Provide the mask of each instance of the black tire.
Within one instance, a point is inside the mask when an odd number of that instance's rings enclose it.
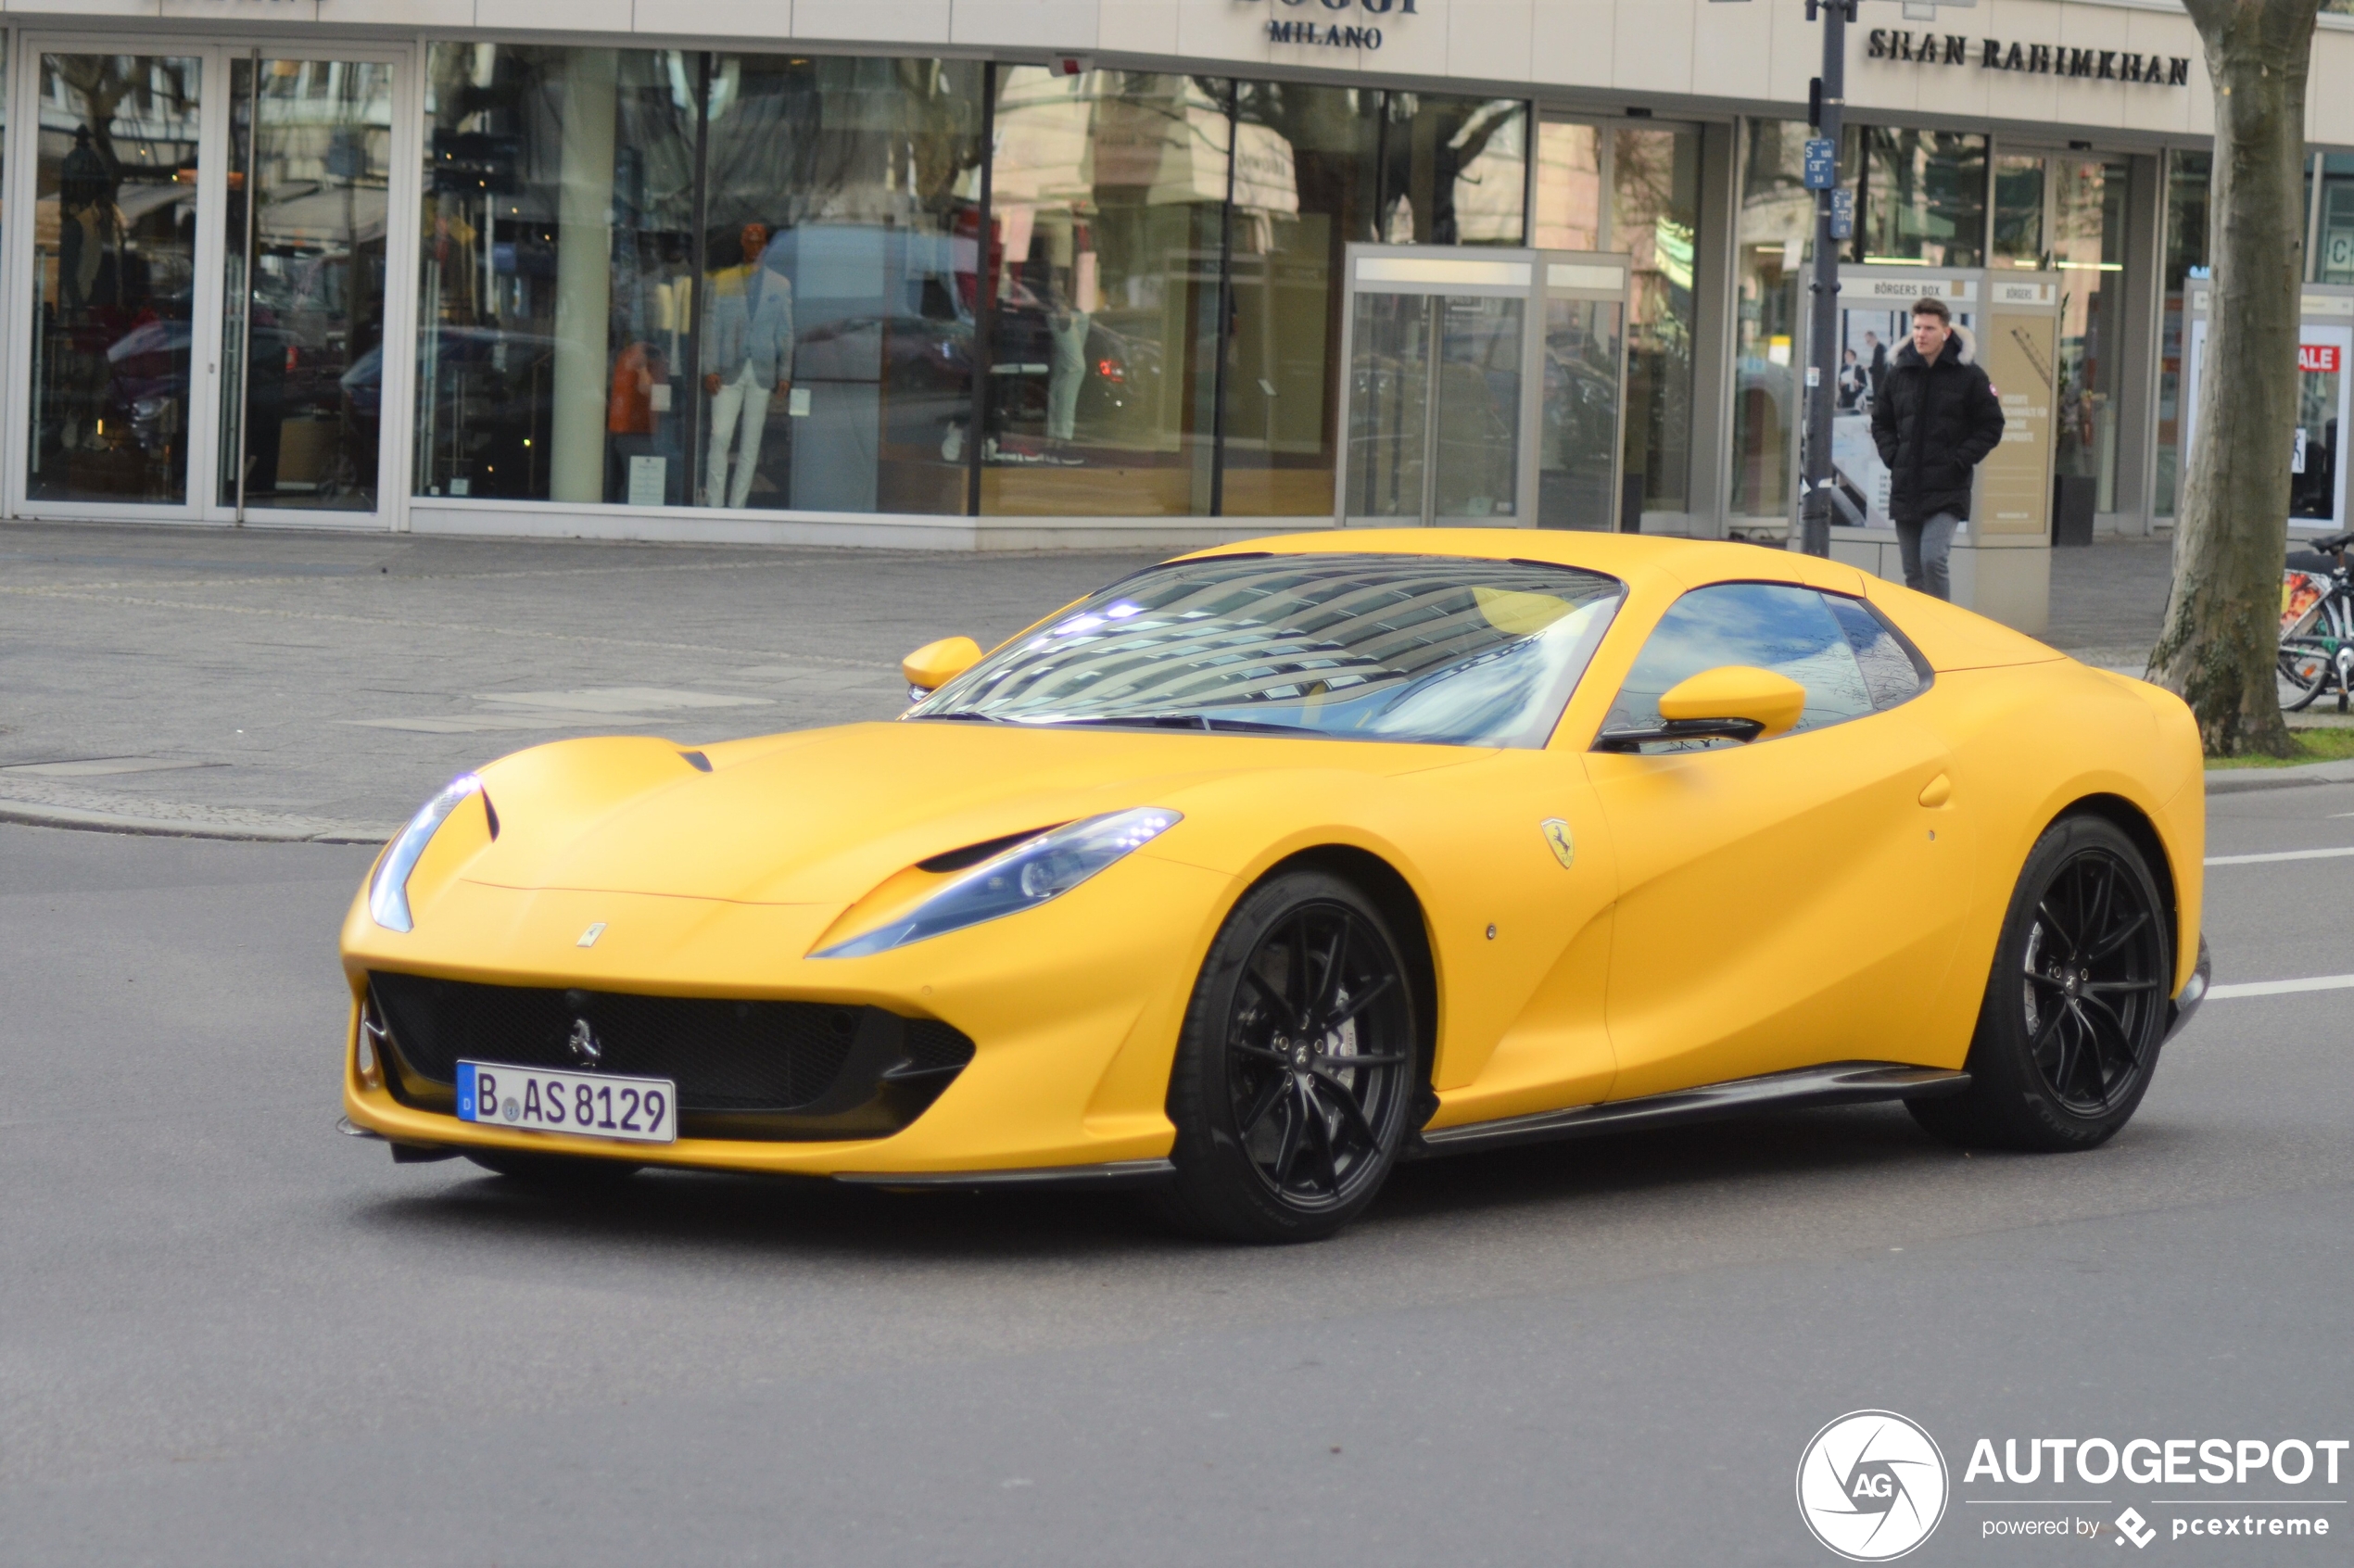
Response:
[[[2052,1152],[2091,1149],[2106,1142],[2129,1121],[2148,1086],[2166,1029],[2173,964],[2172,936],[2164,906],[2141,851],[2122,830],[2100,816],[2065,817],[2044,832],[2028,857],[2004,923],[1967,1064],[1972,1082],[1962,1094],[1909,1102],[1916,1120],[1955,1144]]]
[[[1378,907],[1356,886],[1324,871],[1304,870],[1279,875],[1248,892],[1231,914],[1209,954],[1187,1010],[1171,1081],[1167,1108],[1177,1130],[1174,1182],[1158,1195],[1165,1214],[1196,1235],[1251,1243],[1296,1243],[1327,1238],[1372,1204],[1394,1165],[1425,1076],[1413,987],[1403,950]]]
[[[536,1189],[551,1192],[589,1192],[614,1186],[635,1175],[642,1167],[633,1163],[600,1158],[497,1149],[466,1151],[465,1158],[487,1170]]]

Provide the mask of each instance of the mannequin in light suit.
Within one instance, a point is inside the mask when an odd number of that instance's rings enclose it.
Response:
[[[707,338],[705,392],[712,399],[706,503],[740,510],[746,505],[758,463],[770,398],[790,394],[796,338],[791,284],[771,262],[769,235],[766,225],[753,221],[740,231],[744,266],[715,277]],[[728,482],[731,448],[734,465],[733,483]]]

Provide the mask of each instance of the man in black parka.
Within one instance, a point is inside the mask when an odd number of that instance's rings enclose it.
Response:
[[[1968,514],[1973,468],[2001,441],[2006,421],[1995,390],[1952,326],[1950,310],[1943,299],[1926,296],[1914,304],[1911,339],[1896,355],[1871,413],[1873,438],[1891,476],[1888,511],[1897,531],[1906,586],[1950,601],[1950,552],[1954,534]]]

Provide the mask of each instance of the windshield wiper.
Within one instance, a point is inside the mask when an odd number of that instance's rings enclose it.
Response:
[[[961,721],[994,724],[1007,724],[1017,722],[988,714],[967,710],[933,714],[914,714],[910,717],[916,721]]]

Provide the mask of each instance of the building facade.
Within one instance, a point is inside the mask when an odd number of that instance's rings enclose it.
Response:
[[[1798,0],[32,0],[6,8],[0,506],[11,516],[937,548],[1186,545],[1341,522],[1473,521],[1772,538],[1792,519],[1813,205],[1801,169],[1820,34]],[[2128,0],[1997,0],[1934,9],[1867,0],[1851,41],[1843,177],[1858,195],[1840,375],[1842,519],[1868,556],[1883,483],[1862,431],[1913,294],[1941,292],[2022,378],[2009,395],[2043,446],[2021,459],[2019,544],[2078,526],[2145,533],[2171,516],[2202,325],[2209,94],[2196,32],[2177,6]],[[2305,522],[2346,517],[2339,430],[2354,324],[2354,17],[2326,17],[2310,94],[2308,427],[2295,460]]]

